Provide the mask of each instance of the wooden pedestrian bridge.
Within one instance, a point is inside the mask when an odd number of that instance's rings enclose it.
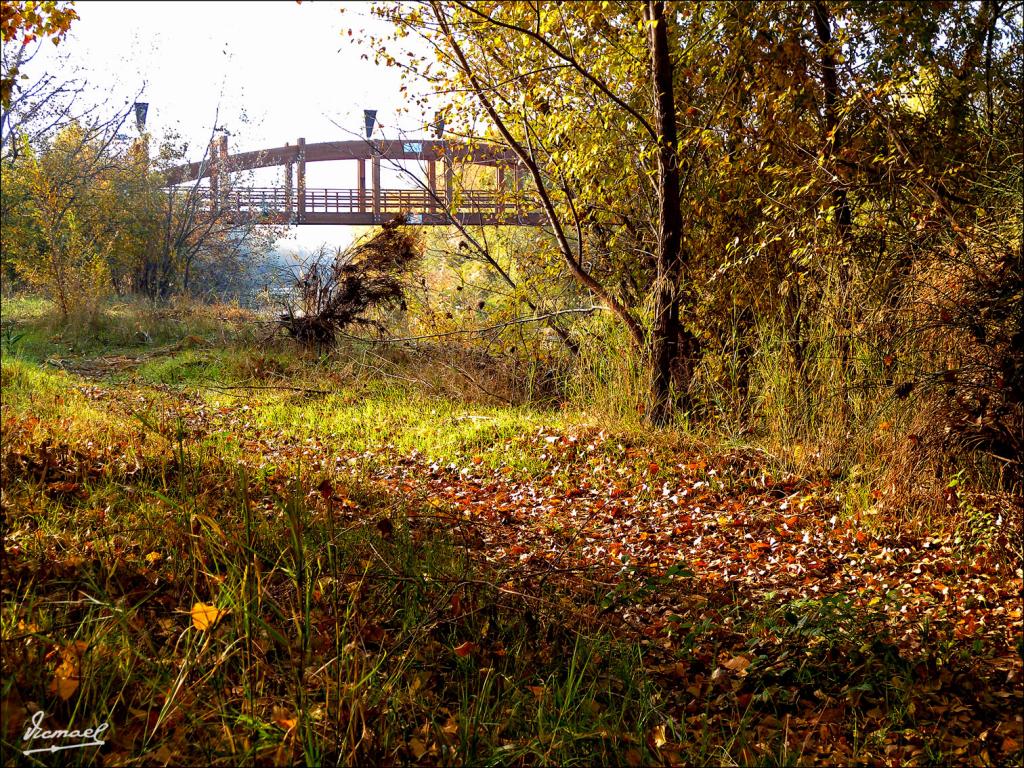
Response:
[[[165,175],[168,188],[189,185],[199,192],[201,205],[248,222],[258,221],[278,225],[380,225],[402,215],[408,223],[423,225],[504,225],[539,226],[547,219],[523,194],[523,168],[515,154],[488,143],[441,140],[389,141],[353,140],[307,144],[303,138],[291,145],[229,155],[226,136],[215,137],[208,155],[203,161],[171,168]],[[310,188],[306,183],[307,163],[350,160],[354,165],[355,186],[347,188]],[[238,173],[276,166],[283,170],[283,184],[272,187],[243,186],[236,182]],[[381,182],[381,167],[402,167],[404,175],[417,185],[413,188],[383,188]],[[480,188],[465,188],[463,181],[476,182]]]

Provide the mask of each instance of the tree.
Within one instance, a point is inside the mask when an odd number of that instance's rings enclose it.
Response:
[[[120,234],[123,219],[108,192],[124,169],[112,146],[117,127],[97,129],[74,123],[60,131],[39,149],[34,149],[23,137],[23,160],[5,174],[4,197],[16,196],[21,202],[17,217],[4,223],[4,257],[25,280],[48,291],[64,321],[74,314],[93,314],[110,286],[109,257]]]
[[[645,15],[649,26],[652,78],[656,93],[656,127],[658,135],[658,246],[656,254],[657,270],[654,289],[656,293],[653,327],[651,334],[651,354],[653,359],[651,419],[658,424],[667,424],[672,416],[671,390],[673,367],[680,353],[679,344],[681,333],[679,321],[681,280],[685,261],[680,203],[680,176],[672,63],[670,57],[664,3],[649,0]],[[686,380],[681,386],[689,386]]]
[[[62,2],[50,0],[4,0],[0,5],[0,39],[5,45],[13,41],[24,49],[36,40],[48,39],[57,46],[68,32],[73,21],[79,18],[73,7],[73,2]],[[2,74],[0,72],[0,103],[5,111],[10,107],[12,98],[18,89],[17,83],[21,66],[25,63],[23,57],[16,55],[11,57],[4,57]]]
[[[670,22],[659,3],[647,4],[641,19],[636,4],[616,4],[610,11],[594,5],[576,6],[569,16],[555,4],[498,3],[485,7],[474,4],[432,2],[422,6],[386,6],[380,11],[404,30],[414,30],[427,39],[444,66],[432,82],[437,91],[470,93],[475,100],[454,105],[468,127],[481,111],[502,141],[515,152],[527,169],[565,267],[576,280],[620,320],[650,368],[652,408],[647,412],[654,423],[666,423],[672,415],[671,387],[685,394],[697,349],[681,320],[681,305],[690,294],[682,289],[685,250],[679,204],[681,183],[677,141],[672,136],[676,122],[673,65],[669,58]],[[637,185],[646,185],[659,233],[642,232],[644,205],[609,191],[625,177],[627,189],[645,197]],[[638,162],[626,161],[610,179],[607,165],[630,157],[606,152],[610,126],[620,127]],[[611,243],[614,238],[627,241],[628,255]],[[647,82],[649,90],[634,90],[634,82]]]
[[[995,425],[1004,445],[1020,413],[993,382],[1018,380],[1011,349],[1019,314],[1009,310],[1020,271],[1020,176],[1024,41],[1019,3],[990,0],[943,4],[822,2],[806,3],[475,3],[437,0],[418,4],[378,3],[378,12],[422,45],[398,56],[394,41],[384,46],[381,59],[425,80],[459,132],[510,147],[528,170],[534,198],[548,216],[548,234],[566,273],[620,321],[649,367],[652,422],[664,423],[672,412],[667,389],[690,399],[691,414],[711,407],[725,391],[743,418],[757,415],[787,443],[826,430],[839,451],[855,451],[855,430],[866,429],[910,392],[946,403],[938,410],[964,414],[960,426],[936,422],[936,434],[967,435],[979,447],[983,430],[966,426],[970,418]]]

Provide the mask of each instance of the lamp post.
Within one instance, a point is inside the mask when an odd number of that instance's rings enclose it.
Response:
[[[146,132],[146,122],[149,104],[148,102],[135,102],[133,106],[136,123],[137,131],[139,135],[139,144],[148,164],[149,154],[149,138]]]

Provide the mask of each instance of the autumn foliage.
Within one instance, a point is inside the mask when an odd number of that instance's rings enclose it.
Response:
[[[70,28],[72,23],[79,18],[71,2],[23,0],[4,0],[0,5],[0,37],[3,43],[13,42],[26,46],[38,39],[49,39],[55,46],[61,42]],[[16,65],[4,70],[0,81],[0,100],[4,109],[8,108],[14,91],[17,86],[19,70]]]
[[[0,642],[0,739],[24,752],[26,728],[105,727],[81,760],[113,765],[675,766],[680,765],[1020,765],[1024,757],[1024,493],[1024,98],[1019,2],[476,2],[375,2],[391,34],[372,41],[380,63],[399,67],[462,148],[484,140],[516,160],[506,167],[447,165],[437,212],[472,190],[544,216],[544,226],[416,226],[399,219],[373,228],[348,248],[320,248],[285,284],[247,291],[247,308],[208,300],[226,278],[251,268],[281,232],[281,211],[239,213],[226,202],[245,179],[225,158],[213,193],[203,178],[169,187],[163,170],[190,159],[176,142],[117,134],[130,112],[31,131],[31,115],[4,134],[0,404]],[[68,3],[2,3],[5,46],[62,38],[77,14]]]

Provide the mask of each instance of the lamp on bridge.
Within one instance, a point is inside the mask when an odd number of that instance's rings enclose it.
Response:
[[[377,110],[364,110],[364,121],[366,138],[369,139],[373,131],[376,119]]]
[[[145,131],[146,122],[149,104],[144,102],[134,102],[134,109],[137,128],[140,135]]]

